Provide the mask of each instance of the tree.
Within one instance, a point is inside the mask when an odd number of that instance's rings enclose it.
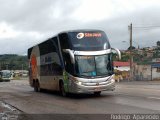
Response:
[[[132,50],[136,49],[133,45],[132,47]],[[131,47],[129,47],[128,50],[131,50]]]
[[[157,46],[160,46],[160,41],[157,41]]]
[[[2,69],[2,70],[7,68],[11,70],[21,70],[22,68],[22,63],[23,65],[23,69],[26,70],[28,69],[28,61],[27,56],[23,56],[11,54],[3,54],[5,55],[0,55],[0,69]]]

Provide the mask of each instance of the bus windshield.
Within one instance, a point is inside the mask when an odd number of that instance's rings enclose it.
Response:
[[[11,72],[6,70],[7,71],[2,71],[1,74],[2,78],[10,78],[11,76]]]
[[[77,75],[80,76],[94,77],[95,76],[107,76],[113,74],[113,70],[111,58],[111,54],[106,54],[106,55],[90,56],[75,56],[76,58],[76,67]]]
[[[83,51],[92,51],[105,50],[110,48],[110,45],[107,37],[105,33],[101,31],[100,32],[96,31],[91,31],[93,32],[72,32],[68,33],[72,48],[74,49],[72,50]]]

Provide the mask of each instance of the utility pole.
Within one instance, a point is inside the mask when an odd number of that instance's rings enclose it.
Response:
[[[133,80],[133,61],[132,48],[132,22],[129,27],[130,35],[130,80]]]
[[[6,70],[8,70],[8,64],[6,64]]]
[[[22,65],[22,74],[23,72],[23,63]]]

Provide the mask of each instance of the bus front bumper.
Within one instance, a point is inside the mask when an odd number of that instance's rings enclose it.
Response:
[[[71,86],[69,88],[69,92],[72,93],[89,93],[103,91],[114,91],[115,89],[115,81],[116,80],[113,79],[109,80],[104,83],[105,82],[101,83],[102,82],[98,83],[98,81],[96,85],[88,84],[86,84],[82,82],[77,82],[69,81],[71,82]]]
[[[10,81],[12,79],[8,78],[2,78],[0,81]]]

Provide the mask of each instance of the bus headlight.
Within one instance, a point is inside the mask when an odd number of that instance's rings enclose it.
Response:
[[[111,79],[111,82],[114,83],[116,81],[113,79]]]
[[[70,81],[72,81],[77,84],[79,85],[83,85],[81,84],[83,83],[76,78],[72,76],[69,77]]]
[[[82,82],[79,81],[78,84],[81,85],[82,85]]]

